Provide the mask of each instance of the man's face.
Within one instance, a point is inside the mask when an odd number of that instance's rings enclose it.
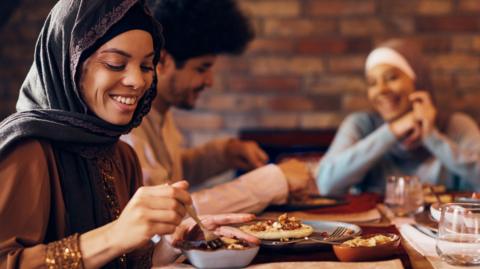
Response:
[[[205,55],[202,56],[191,58],[185,62],[181,68],[173,67],[171,72],[166,71],[162,74],[165,76],[166,84],[161,87],[157,87],[159,92],[159,96],[172,106],[183,109],[193,109],[200,93],[207,87],[211,87],[213,84],[213,74],[212,67],[216,60],[216,55]]]

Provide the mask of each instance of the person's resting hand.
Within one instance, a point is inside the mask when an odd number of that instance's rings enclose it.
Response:
[[[415,116],[414,112],[409,112],[404,115],[389,124],[391,130],[398,140],[401,140],[405,147],[410,148],[414,147],[415,145],[419,143],[422,137],[422,128],[420,123]]]
[[[433,104],[431,97],[429,93],[425,91],[417,91],[411,94],[410,94],[409,98],[413,104],[413,113],[416,119],[421,125],[421,130],[422,138],[428,137],[435,128],[435,123],[437,112],[436,108]]]
[[[173,233],[184,217],[186,213],[185,205],[191,204],[191,195],[187,192],[188,184],[185,180],[169,185],[162,185],[147,187],[142,187],[137,190],[122,212],[118,219],[110,224],[108,232],[110,240],[114,241],[116,246],[120,248],[122,253],[127,253],[134,249],[142,246],[149,242],[154,235],[164,235]]]
[[[309,183],[312,179],[312,175],[309,168],[305,163],[295,159],[289,159],[282,162],[277,166],[281,169],[287,180],[289,191],[291,195],[296,195],[305,193],[306,190],[309,185]]]
[[[225,151],[225,157],[227,161],[231,164],[232,168],[242,169],[248,171],[260,167],[264,165],[268,162],[268,157],[266,153],[260,148],[256,142],[250,141],[244,141],[237,139],[230,139],[227,143]]]
[[[206,229],[213,231],[216,235],[228,237],[232,238],[233,237],[239,238],[258,245],[260,243],[259,239],[236,228],[228,226],[222,226],[225,225],[243,223],[251,221],[255,219],[255,215],[251,214],[233,214],[204,215],[199,216]],[[172,245],[181,240],[187,239],[188,240],[195,240],[193,237],[201,232],[195,222],[192,218],[186,219],[180,224],[172,235],[166,236],[166,240]]]

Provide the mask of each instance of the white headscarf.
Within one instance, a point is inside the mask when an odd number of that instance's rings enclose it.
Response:
[[[398,68],[414,80],[416,79],[416,75],[412,68],[405,58],[401,54],[394,50],[390,48],[386,47],[380,47],[375,49],[368,55],[365,66],[365,71],[367,72],[374,67],[380,64],[387,64]]]

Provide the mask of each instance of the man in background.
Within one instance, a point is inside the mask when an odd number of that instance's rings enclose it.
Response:
[[[193,109],[200,93],[205,89],[214,85],[212,68],[218,56],[224,54],[241,54],[255,35],[248,20],[242,13],[234,0],[159,0],[150,2],[155,17],[162,26],[165,43],[161,61],[157,67],[157,95],[150,112],[144,119],[140,126],[121,138],[134,148],[141,162],[145,185],[157,185],[186,179],[193,186],[230,169],[254,170],[230,182],[218,185],[192,194],[195,206],[201,214],[235,212],[259,212],[270,204],[280,204],[285,203],[290,193],[298,193],[305,189],[310,178],[308,170],[301,162],[290,161],[277,165],[265,165],[268,160],[267,156],[255,142],[234,139],[217,139],[199,147],[188,149],[182,149],[183,139],[174,122],[170,108],[175,107],[189,110]]]

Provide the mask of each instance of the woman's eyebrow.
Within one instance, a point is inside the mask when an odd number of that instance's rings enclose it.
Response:
[[[122,50],[114,48],[110,48],[108,49],[103,50],[99,53],[103,54],[104,53],[114,53],[119,54],[125,57],[130,58],[133,56],[128,53]]]
[[[114,48],[110,48],[108,49],[103,50],[99,53],[114,53],[119,54],[125,57],[130,58],[132,57],[132,55],[122,50]],[[151,52],[144,56],[144,58],[148,58],[154,56],[154,52]]]

